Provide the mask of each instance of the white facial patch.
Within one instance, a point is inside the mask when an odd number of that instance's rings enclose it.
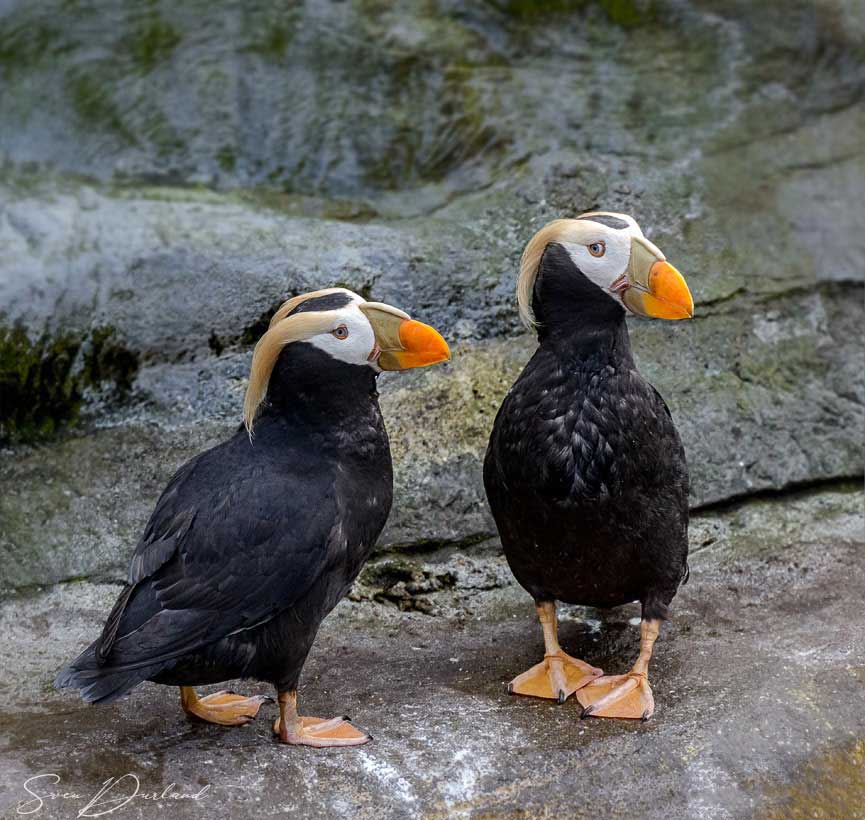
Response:
[[[336,359],[351,364],[375,366],[368,360],[376,345],[375,334],[369,321],[358,307],[359,302],[355,302],[345,307],[327,312],[333,319],[332,326],[329,332],[321,333],[310,338],[306,341]],[[342,338],[344,331],[340,330],[343,326],[348,335]]]
[[[631,217],[621,214],[610,214],[614,219],[627,223],[627,227],[613,228],[590,219],[581,219],[581,239],[579,243],[565,241],[561,243],[565,248],[577,268],[591,281],[599,287],[611,298],[620,303],[621,299],[619,294],[610,289],[626,272],[630,261],[632,236],[643,237],[640,227]],[[603,255],[594,256],[589,247],[601,243],[604,247]]]

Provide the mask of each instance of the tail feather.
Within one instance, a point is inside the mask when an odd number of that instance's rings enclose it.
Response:
[[[135,589],[135,585],[127,585],[116,602],[107,620],[100,637],[94,644],[97,662],[102,666],[106,663],[116,640],[121,619]]]
[[[77,689],[84,702],[96,704],[113,702],[127,693],[138,684],[158,673],[165,664],[131,669],[120,669],[102,666],[98,657],[99,639],[92,644],[76,659],[58,672],[54,681],[55,689]]]

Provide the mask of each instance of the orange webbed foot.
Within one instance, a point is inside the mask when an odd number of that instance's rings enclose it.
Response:
[[[545,655],[544,660],[512,680],[508,686],[509,693],[557,700],[561,704],[571,695],[604,674],[602,670],[558,650],[557,652]]]
[[[595,717],[648,720],[654,712],[654,702],[652,690],[645,674],[631,672],[625,675],[607,676],[598,678],[577,692],[577,699],[583,707],[582,718]]]
[[[321,748],[330,747],[362,745],[372,740],[371,736],[353,726],[347,717],[338,717],[330,719],[325,719],[313,717],[299,717],[299,723],[292,727],[287,725],[284,731],[280,717],[274,721],[273,730],[281,742],[293,745],[303,745]]]
[[[239,726],[247,724],[256,717],[262,705],[266,702],[273,702],[273,698],[264,695],[246,696],[223,690],[200,698],[190,689],[191,694],[184,694],[182,702],[184,710],[190,717],[206,722],[226,726]]]

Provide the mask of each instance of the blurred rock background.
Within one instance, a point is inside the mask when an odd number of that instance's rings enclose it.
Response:
[[[252,346],[274,308],[292,294],[337,283],[400,306],[444,331],[455,353],[448,366],[381,378],[382,403],[394,448],[397,494],[381,552],[425,553],[450,545],[466,551],[494,532],[482,493],[481,462],[494,411],[535,344],[516,319],[514,291],[518,257],[527,239],[547,220],[597,207],[630,212],[691,283],[698,311],[695,322],[670,324],[632,320],[633,345],[642,370],[666,396],[689,450],[695,506],[863,476],[863,278],[865,267],[865,6],[856,0],[571,0],[234,2],[6,1],[0,8],[0,553],[0,587],[7,590],[78,578],[117,579],[161,488],[178,465],[237,426]]]
[[[0,816],[16,816],[28,777],[54,771],[67,789],[94,796],[108,778],[136,772],[144,791],[212,789],[205,802],[172,801],[172,816],[405,818],[558,817],[865,820],[865,655],[863,475],[865,384],[865,4],[860,0],[210,0],[0,0],[0,746]],[[349,713],[377,739],[362,750],[306,755],[273,742],[268,713],[249,727],[228,730],[184,721],[168,690],[148,683],[114,705],[94,709],[50,687],[55,670],[97,635],[154,501],[177,466],[237,428],[253,345],[276,306],[295,293],[335,283],[400,306],[444,331],[454,354],[448,365],[379,379],[396,467],[396,503],[380,544],[351,594],[324,623],[304,672],[300,697],[309,714]],[[691,581],[679,594],[652,661],[657,713],[651,722],[580,721],[578,705],[508,697],[504,684],[543,651],[532,607],[503,562],[483,494],[480,464],[495,411],[535,344],[518,323],[513,289],[524,242],[547,220],[597,207],[630,212],[689,280],[698,310],[692,323],[631,321],[633,346],[642,370],[667,398],[688,450],[692,474]],[[624,671],[637,651],[637,604],[605,612],[561,606],[562,641],[566,650],[614,673]],[[87,801],[52,800],[39,816],[69,818]],[[145,799],[124,807],[124,816],[150,820],[159,807]]]

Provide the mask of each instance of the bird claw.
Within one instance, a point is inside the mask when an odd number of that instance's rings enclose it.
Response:
[[[595,717],[636,719],[646,722],[654,713],[654,701],[652,691],[645,674],[630,673],[625,675],[607,676],[596,679],[577,693],[577,699],[584,706],[581,718]]]
[[[559,650],[557,653],[545,656],[544,660],[512,680],[508,685],[508,693],[519,694],[556,700],[559,704],[563,704],[571,694],[589,684],[604,672]]]

